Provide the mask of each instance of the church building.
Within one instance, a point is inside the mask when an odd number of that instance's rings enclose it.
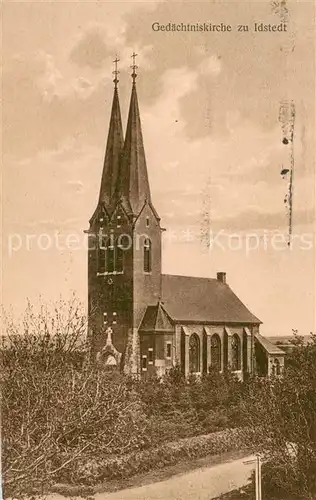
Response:
[[[141,375],[155,373],[162,375],[173,366],[180,365],[185,376],[191,373],[199,374],[214,370],[222,371],[228,366],[241,378],[255,370],[255,339],[259,337],[260,320],[247,308],[231,289],[225,272],[220,271],[214,279],[162,274],[161,264],[161,243],[163,228],[151,197],[136,86],[136,67],[134,59],[130,104],[126,129],[124,134],[122,125],[118,89],[118,70],[114,71],[114,93],[100,191],[96,208],[90,220],[88,260],[88,299],[89,333],[92,357],[107,366],[116,367],[125,372]]]

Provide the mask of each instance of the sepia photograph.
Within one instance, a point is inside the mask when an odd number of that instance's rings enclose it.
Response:
[[[316,336],[315,7],[313,0],[106,1],[102,0],[1,0],[2,257],[1,262],[1,493],[3,499],[28,500],[316,500]]]

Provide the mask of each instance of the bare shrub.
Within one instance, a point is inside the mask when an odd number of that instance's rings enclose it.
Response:
[[[7,334],[1,348],[2,368],[2,403],[3,479],[5,495],[17,495],[40,487],[44,488],[52,482],[61,481],[72,482],[77,465],[83,456],[87,464],[90,458],[117,452],[124,453],[144,447],[148,444],[147,427],[137,395],[131,388],[129,380],[96,368],[84,361],[87,351],[85,331],[86,321],[77,302],[73,300],[70,304],[60,303],[51,311],[43,307],[38,314],[29,306],[23,321],[19,326],[7,320]]]
[[[293,338],[293,351],[287,355],[285,372],[283,377],[274,377],[270,379],[255,379],[249,384],[247,394],[242,403],[245,421],[248,427],[244,437],[253,446],[253,450],[261,453],[266,462],[263,472],[264,488],[270,498],[287,498],[314,499],[316,495],[316,379],[316,336],[312,334],[310,342],[306,345],[300,337],[296,335]]]

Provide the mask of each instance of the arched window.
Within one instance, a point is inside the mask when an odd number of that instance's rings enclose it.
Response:
[[[200,372],[200,340],[197,334],[193,333],[190,337],[189,342],[189,371],[192,373]]]
[[[152,266],[151,246],[151,242],[150,239],[146,238],[144,242],[144,272],[148,273],[151,272]]]
[[[124,252],[127,247],[126,243],[126,239],[127,239],[124,235],[120,235],[117,240],[116,243],[116,248],[115,265],[115,269],[117,273],[123,273],[124,269]]]
[[[115,271],[118,273],[123,273],[124,271],[124,255],[126,255],[126,251],[130,249],[132,245],[132,239],[130,235],[126,235],[122,234],[117,238],[115,248]]]
[[[231,345],[232,349],[232,370],[234,371],[241,370],[241,344],[239,336],[237,334],[233,334]]]
[[[115,264],[116,272],[121,273],[123,272],[123,260],[124,256],[123,252],[124,252],[121,246],[117,245],[116,248],[116,260]]]
[[[280,362],[278,358],[275,358],[274,360],[274,364],[272,366],[272,375],[277,375],[278,377],[281,373],[281,367]]]
[[[106,269],[106,239],[103,235],[98,235],[97,239],[98,245],[97,244],[98,251],[97,255],[98,271],[100,273],[104,273]]]
[[[124,273],[124,252],[130,248],[130,243],[128,237],[125,237],[125,235],[122,235],[116,239],[115,241],[113,237],[98,236],[98,273],[113,273],[115,272],[120,273]]]
[[[275,363],[272,362],[272,359],[271,362],[271,375],[274,376],[275,376],[276,372],[276,368]]]
[[[109,240],[107,243],[106,254],[106,271],[109,273],[113,273],[115,270],[115,258],[114,247],[113,243]]]
[[[221,370],[221,341],[219,335],[215,334],[211,337],[211,367],[219,371]]]

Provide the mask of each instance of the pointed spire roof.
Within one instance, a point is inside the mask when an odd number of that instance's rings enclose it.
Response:
[[[162,304],[160,300],[156,305],[148,306],[146,310],[140,327],[140,331],[147,332],[174,332],[174,327],[172,321],[169,315]]]
[[[120,161],[123,148],[124,140],[118,92],[117,86],[118,80],[117,75],[118,77],[117,65],[114,74],[115,74],[114,83],[114,93],[107,142],[103,170],[99,198],[99,203],[104,203],[106,207],[108,207],[115,192],[118,179]],[[118,60],[113,61],[117,64]]]
[[[138,215],[146,200],[151,203],[151,198],[143,140],[140,116],[138,102],[136,87],[136,66],[134,60],[132,77],[133,81],[126,133],[123,151],[119,184],[119,194],[127,211],[135,215]],[[132,56],[135,58],[135,54]]]

